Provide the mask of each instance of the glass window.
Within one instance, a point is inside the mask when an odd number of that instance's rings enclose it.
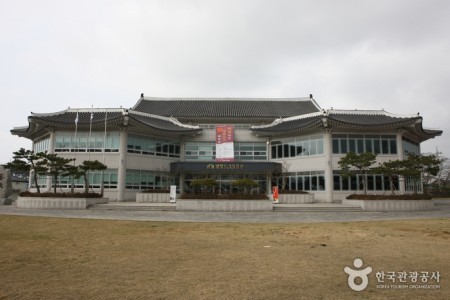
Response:
[[[307,191],[311,190],[310,182],[310,178],[309,176],[305,176],[304,178],[303,176],[304,182],[304,190]]]
[[[310,155],[316,155],[317,153],[316,142],[317,141],[313,140],[311,141],[310,142]]]
[[[366,184],[367,186],[367,190],[371,191],[375,190],[375,185],[374,176],[372,175],[367,175],[367,180]]]
[[[347,140],[345,139],[341,139],[340,141],[340,145],[341,153],[346,153],[348,152],[347,147]]]
[[[357,153],[363,153],[365,152],[364,145],[364,139],[357,139]]]
[[[323,140],[321,139],[322,140],[318,140],[317,143],[317,154],[323,154],[324,152]]]
[[[346,177],[342,176],[342,190],[347,191],[349,190],[350,178],[351,177]]]
[[[383,190],[383,179],[381,175],[376,175],[375,178],[375,190]]]
[[[380,140],[378,139],[374,139],[373,142],[374,149],[374,153],[378,154],[381,153],[380,148],[381,150],[380,144]]]
[[[356,140],[354,139],[350,139],[348,140],[349,148],[349,152],[357,153],[355,152],[357,152],[356,149]]]
[[[142,136],[133,135],[129,135],[127,144],[128,152],[141,154],[148,155],[164,156],[175,157],[179,157],[179,146],[178,142],[165,140],[155,140],[154,138]],[[190,145],[186,145],[186,149],[190,149]]]
[[[318,180],[317,176],[311,176],[311,190],[318,190]]]
[[[325,190],[325,177],[323,175],[319,175],[318,178],[319,182],[318,183],[318,190]]]
[[[284,144],[283,147],[283,156],[287,158],[288,156],[289,158],[289,146],[288,144]]]
[[[368,138],[366,138],[365,141],[365,150],[368,152],[372,152],[374,151],[373,149],[373,145],[372,147],[373,140]]]
[[[382,144],[382,154],[389,154],[389,141],[387,139],[383,139],[381,140]]]
[[[339,154],[340,153],[339,148],[339,140],[337,139],[333,139],[332,142],[333,153],[335,154]]]
[[[303,186],[303,178],[302,176],[298,176],[297,179],[297,186],[298,190],[305,190]]]
[[[396,140],[391,139],[390,142],[390,153],[393,154],[397,154],[397,145]]]
[[[101,151],[110,152],[118,152],[120,141],[119,133],[113,132],[107,133],[107,134],[99,132],[78,132],[75,139],[75,133],[69,132],[57,132],[55,135],[55,152],[66,152],[70,151],[81,152],[103,152]]]

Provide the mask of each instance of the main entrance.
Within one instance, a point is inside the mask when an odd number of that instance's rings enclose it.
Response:
[[[265,193],[271,190],[270,189],[272,174],[281,172],[281,164],[273,162],[228,162],[224,163],[212,162],[175,162],[171,164],[171,174],[180,174],[180,192],[188,192],[192,191],[191,182],[196,179],[203,178],[210,178],[216,180],[219,184],[219,193],[230,193],[233,188],[231,184],[234,180],[246,178],[252,179],[258,183],[258,193]]]
[[[218,190],[219,194],[228,194],[231,192],[237,192],[237,189],[232,187],[231,183],[235,180],[246,178],[252,179],[258,183],[258,187],[256,189],[258,193],[267,193],[267,174],[234,174],[230,173],[218,174],[192,173],[185,173],[184,176],[184,192],[188,193],[192,191],[191,182],[196,179],[204,178],[208,178],[213,179],[218,182]]]

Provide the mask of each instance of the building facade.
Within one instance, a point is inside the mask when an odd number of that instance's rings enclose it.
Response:
[[[33,113],[28,117],[28,126],[13,128],[11,134],[31,139],[35,153],[45,151],[76,159],[77,165],[85,160],[99,160],[109,167],[107,171],[90,173],[90,182],[96,191],[102,190],[111,201],[133,201],[137,192],[150,189],[166,189],[171,185],[176,185],[180,193],[191,191],[191,180],[207,177],[215,179],[219,184],[219,192],[230,192],[232,181],[241,178],[250,178],[258,182],[260,192],[270,193],[273,185],[288,190],[300,190],[313,193],[316,202],[331,202],[340,200],[362,188],[359,176],[341,177],[338,160],[349,151],[357,153],[370,152],[377,153],[377,162],[381,162],[403,158],[409,153],[420,154],[420,143],[443,133],[438,130],[427,130],[422,127],[422,117],[417,114],[408,116],[392,114],[381,110],[323,110],[312,97],[302,98],[160,98],[146,97],[142,94],[137,103],[131,109],[68,109],[59,112],[43,114]],[[224,161],[218,159],[217,129],[225,126],[233,131],[231,154],[232,158]],[[389,180],[381,174],[368,175],[367,186],[370,193],[383,193],[389,190]],[[400,193],[407,193],[413,189],[408,180],[400,178],[394,185]],[[40,178],[39,185],[44,188],[51,188],[52,182],[47,178]],[[70,189],[72,179],[62,178],[60,183],[62,189]],[[83,181],[75,181],[75,188],[83,189]]]

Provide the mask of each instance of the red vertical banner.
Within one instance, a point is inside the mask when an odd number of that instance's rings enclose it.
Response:
[[[230,125],[220,125],[216,127],[216,162],[234,162],[234,127]]]
[[[273,202],[274,203],[278,203],[279,201],[279,193],[278,186],[274,186],[273,188],[272,186]]]

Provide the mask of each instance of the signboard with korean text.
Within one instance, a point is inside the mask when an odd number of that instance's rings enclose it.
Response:
[[[176,201],[176,187],[177,189],[176,185],[171,185],[170,188],[170,201],[171,203],[175,203]]]
[[[216,162],[234,162],[234,127],[231,125],[217,125],[216,128]]]

